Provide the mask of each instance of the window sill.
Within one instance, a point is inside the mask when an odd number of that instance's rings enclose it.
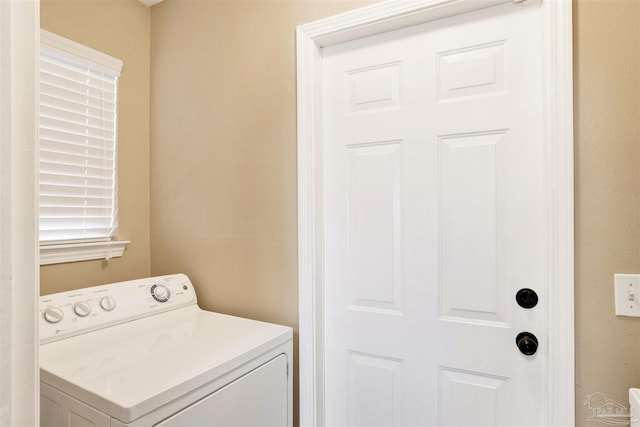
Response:
[[[44,265],[82,261],[103,259],[108,260],[112,258],[121,257],[126,247],[131,241],[106,241],[102,242],[77,243],[54,245],[40,245],[40,265]]]

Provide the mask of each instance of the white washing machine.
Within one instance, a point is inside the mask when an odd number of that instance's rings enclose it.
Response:
[[[640,389],[636,388],[630,388],[629,391],[630,415],[630,427],[640,427]]]
[[[41,422],[42,427],[135,426],[143,427],[252,426],[292,426],[292,328],[201,310],[198,305],[193,285],[185,275],[177,274],[92,287],[40,297],[40,338]]]

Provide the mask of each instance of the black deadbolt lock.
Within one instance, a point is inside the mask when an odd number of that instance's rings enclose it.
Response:
[[[524,354],[528,356],[535,354],[537,350],[538,346],[538,341],[534,334],[527,332],[522,332],[516,336],[516,343],[520,351]]]
[[[516,295],[516,300],[519,305],[527,310],[536,306],[538,302],[538,297],[537,293],[533,290],[528,288],[523,288],[518,291]]]

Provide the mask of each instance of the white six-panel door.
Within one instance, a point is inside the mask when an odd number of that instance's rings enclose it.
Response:
[[[545,316],[543,159],[541,50],[539,5],[507,4],[332,46],[323,50],[324,100],[324,347],[325,420],[327,426],[544,426],[545,415],[546,331]],[[525,330],[538,336],[538,353],[526,357],[516,347],[516,336]],[[518,306],[514,296],[521,287],[535,289],[541,302],[531,310]]]

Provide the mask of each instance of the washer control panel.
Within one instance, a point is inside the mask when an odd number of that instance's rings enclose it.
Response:
[[[171,294],[171,292],[167,286],[163,284],[152,284],[150,291],[152,296],[157,302],[164,303],[169,301]]]
[[[43,344],[98,329],[157,314],[197,303],[196,294],[188,277],[183,274],[176,274],[115,283],[41,296],[39,301],[40,315],[40,343]]]

